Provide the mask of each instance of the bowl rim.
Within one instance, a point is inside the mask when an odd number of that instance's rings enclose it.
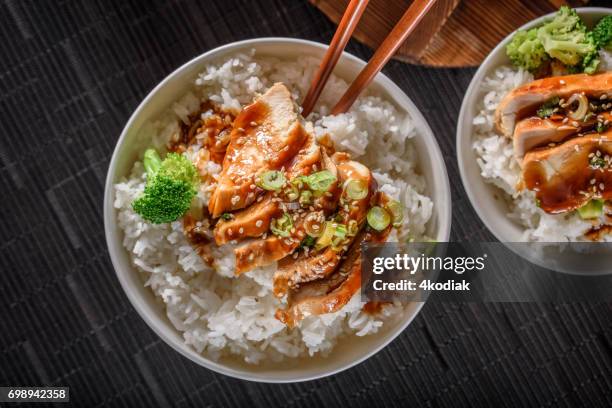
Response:
[[[519,30],[529,29],[556,15],[556,11],[539,17],[524,24],[510,33],[493,48],[479,66],[471,80],[464,95],[461,106],[456,128],[456,153],[459,171],[462,183],[472,207],[481,221],[499,242],[518,242],[507,235],[511,233],[499,227],[493,220],[486,216],[481,201],[475,192],[471,180],[468,176],[467,163],[471,162],[469,157],[463,155],[463,146],[469,142],[469,151],[473,152],[471,145],[473,132],[463,132],[465,120],[473,120],[473,118],[467,118],[469,108],[474,107],[467,104],[473,95],[479,93],[479,88],[487,74],[493,69],[492,62],[511,40],[515,33]],[[612,8],[598,7],[579,7],[574,9],[580,15],[596,15],[601,14],[612,15]],[[480,178],[479,182],[485,183],[489,189],[500,190],[493,185],[484,181],[483,177],[479,174]],[[513,222],[516,227],[524,231],[525,227]],[[469,125],[471,130],[473,125]]]
[[[218,373],[243,380],[267,383],[293,383],[313,380],[334,375],[357,365],[376,354],[399,336],[412,322],[423,306],[425,302],[416,302],[413,314],[394,330],[389,332],[387,339],[354,360],[331,370],[318,373],[287,378],[282,376],[271,378],[260,375],[255,371],[237,370],[198,353],[196,357],[187,351],[184,344],[180,344],[167,334],[161,316],[150,317],[145,310],[139,295],[131,290],[127,279],[121,271],[123,266],[115,253],[114,243],[119,237],[114,234],[112,225],[116,222],[113,187],[116,176],[116,164],[129,130],[147,104],[155,97],[159,90],[163,88],[176,76],[191,67],[213,59],[218,55],[248,47],[279,44],[303,46],[321,50],[327,48],[326,44],[304,39],[281,37],[260,37],[225,44],[207,51],[189,60],[174,70],[153,88],[138,105],[124,126],[114,148],[107,172],[103,202],[103,213],[106,242],[109,255],[116,275],[124,292],[132,306],[153,332],[173,349],[194,363]],[[452,215],[452,203],[447,169],[437,140],[427,121],[409,96],[381,71],[372,82],[379,83],[389,94],[396,93],[405,99],[405,104],[399,107],[411,115],[415,121],[424,125],[425,129],[420,129],[419,136],[431,140],[427,149],[434,159],[440,163],[443,172],[435,182],[442,185],[440,189],[447,199],[442,201],[445,205],[437,210],[437,236],[448,241],[450,235]],[[345,59],[365,65],[365,61],[349,53],[344,51],[338,64]],[[128,272],[135,271],[132,266]]]

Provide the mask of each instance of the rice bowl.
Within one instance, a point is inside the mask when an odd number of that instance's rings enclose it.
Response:
[[[462,180],[471,202],[485,224],[501,242],[529,241],[560,242],[584,240],[584,235],[592,226],[592,222],[583,220],[576,213],[550,214],[539,208],[533,191],[515,188],[521,179],[521,167],[516,159],[512,141],[501,135],[494,126],[494,114],[500,102],[509,91],[534,80],[529,72],[511,67],[505,49],[515,34],[511,34],[489,54],[472,80],[462,105],[457,133],[457,153]],[[611,12],[607,9],[586,8],[577,10],[589,26]],[[600,50],[600,71],[609,71],[610,53]],[[520,28],[524,31],[551,19],[552,14],[533,21]]]
[[[124,243],[133,255],[133,259],[144,279],[164,303],[169,320],[183,335],[182,341],[190,345],[189,356],[202,352],[207,358],[197,360],[211,367],[210,360],[221,360],[223,364],[229,364],[223,359],[236,357],[248,364],[277,362],[289,358],[320,354],[330,354],[337,339],[347,337],[348,333],[364,335],[383,330],[376,337],[380,347],[391,338],[388,327],[381,329],[385,322],[395,330],[410,321],[403,307],[392,307],[382,316],[375,318],[362,313],[358,299],[354,299],[336,314],[306,321],[301,329],[288,333],[270,313],[272,299],[269,295],[270,269],[256,270],[236,280],[228,277],[231,265],[224,270],[225,257],[219,253],[214,270],[209,270],[185,241],[179,223],[161,226],[145,226],[136,219],[128,204],[143,188],[142,167],[137,163],[132,167],[130,176],[116,184],[117,195],[113,201],[118,210],[121,227],[127,232]],[[416,238],[425,235],[444,240],[448,235],[448,227],[438,227],[440,212],[436,211],[431,221],[432,206],[425,194],[426,183],[414,173],[414,161],[391,162],[377,159],[376,154],[368,157],[366,132],[376,130],[380,133],[389,135],[387,148],[395,149],[414,134],[414,127],[407,117],[399,113],[393,105],[370,95],[358,102],[358,114],[347,115],[345,123],[336,118],[325,117],[326,99],[333,100],[339,89],[330,88],[329,97],[324,95],[318,115],[311,116],[318,134],[333,130],[334,143],[373,163],[379,183],[389,194],[401,195],[409,215],[409,232]],[[251,55],[248,46],[242,47],[242,56],[233,59],[217,60],[198,80],[206,93],[215,97],[220,104],[230,107],[240,107],[254,94],[274,81],[286,81],[297,98],[309,85],[303,70],[313,70],[319,62],[315,59],[304,59],[299,63],[279,63],[263,53]],[[199,99],[197,95],[182,91],[168,114],[179,118],[189,112],[189,103]],[[168,122],[163,122],[158,111],[154,125],[148,121],[141,123],[162,143],[169,134]],[[231,82],[234,77],[224,76],[223,71],[232,67],[244,74],[240,81]],[[386,172],[398,172],[411,178],[411,184],[393,180]],[[151,268],[150,254],[163,254],[165,261],[156,260]],[[244,330],[246,324],[255,314],[257,323]],[[162,279],[158,271],[181,271],[177,274],[169,273]],[[403,157],[414,157],[416,151],[409,148]],[[333,79],[332,86],[346,86],[341,80]],[[200,291],[205,280],[208,288],[222,288]],[[370,127],[364,132],[359,131],[366,121]],[[122,165],[128,176],[129,159]],[[386,144],[379,144],[375,149],[382,152]],[[199,293],[192,293],[192,284],[197,286]],[[233,291],[223,289],[229,281]],[[203,320],[201,310],[209,310]],[[392,136],[399,137],[397,141],[390,140]],[[189,297],[180,292],[186,289]],[[342,129],[353,130],[343,134]],[[143,145],[141,140],[133,146]],[[338,358],[332,355],[325,360]],[[422,129],[422,124],[417,123],[417,128]]]

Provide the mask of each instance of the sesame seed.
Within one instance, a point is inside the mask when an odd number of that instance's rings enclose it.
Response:
[[[593,179],[590,180],[590,184],[593,185],[597,182],[596,181],[594,177]]]
[[[606,100],[608,96],[606,94],[602,94],[599,99],[602,100]]]
[[[258,227],[258,228],[262,226],[263,225],[263,221],[261,220],[257,220],[256,223],[256,227]]]
[[[231,203],[232,205],[236,205],[240,200],[240,197],[238,195],[234,195],[231,199]]]
[[[577,121],[572,121],[572,126],[576,127],[580,126],[579,125]]]
[[[248,257],[249,262],[250,261],[253,261],[254,259],[254,253],[250,253]]]
[[[580,150],[578,145],[575,145],[574,148],[576,152],[580,152],[578,151]]]
[[[240,233],[238,234],[243,234],[244,232],[244,228],[242,227],[240,227],[238,232]]]
[[[233,235],[233,231],[230,227],[227,231],[228,235],[231,236]]]
[[[568,122],[569,120],[569,118],[567,117],[565,117],[562,122],[564,124]]]
[[[566,83],[566,81],[562,79],[558,82],[562,85],[565,85]]]
[[[599,184],[599,188],[600,190],[604,190],[605,186],[603,182]]]
[[[252,184],[248,187],[252,190],[254,190],[256,187],[256,185],[254,184]]]

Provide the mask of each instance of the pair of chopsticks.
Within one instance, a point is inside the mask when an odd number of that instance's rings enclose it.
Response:
[[[432,6],[437,0],[413,0],[411,5],[381,44],[367,64],[358,75],[331,111],[334,115],[346,112],[352,105],[362,91],[366,88],[376,75],[384,66],[404,41],[414,30]],[[328,49],[314,77],[309,90],[302,104],[302,116],[307,116],[312,110],[354,30],[370,0],[351,0],[340,22]]]

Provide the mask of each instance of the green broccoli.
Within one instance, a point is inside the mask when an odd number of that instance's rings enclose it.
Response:
[[[147,181],[143,195],[132,203],[133,209],[147,221],[157,224],[172,222],[183,216],[190,207],[192,200],[196,193],[198,179],[195,167],[187,158],[177,153],[169,153],[163,161],[154,149],[149,149],[145,152],[143,161],[147,176]]]
[[[612,15],[608,15],[600,20],[590,33],[589,33],[593,41],[598,49],[605,48],[612,46]]]
[[[562,6],[557,13],[553,20],[543,25],[537,29],[537,37],[541,42],[547,54],[552,57],[560,61],[568,67],[582,65],[585,72],[594,72],[599,62],[597,55],[597,48],[591,35],[588,35],[586,27],[576,12],[576,11],[566,6]]]
[[[508,56],[514,65],[532,71],[536,71],[545,61],[549,59],[540,40],[537,37],[537,27],[528,31],[520,30],[516,33],[511,42],[507,45],[506,50]]]

